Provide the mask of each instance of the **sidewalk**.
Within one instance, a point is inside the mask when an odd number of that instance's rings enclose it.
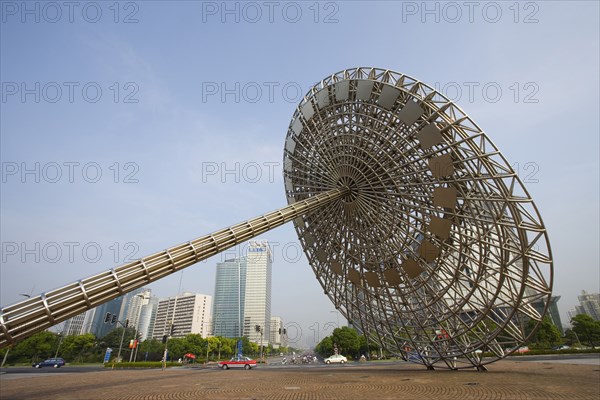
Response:
[[[189,369],[147,370],[120,370],[79,373],[41,374],[31,378],[18,378],[6,379],[10,374],[0,375],[0,396],[3,400],[40,398],[45,399],[261,399],[379,399],[477,399],[589,399],[598,400],[600,396],[600,367],[596,365],[574,365],[549,362],[525,362],[504,360],[488,366],[489,372],[480,372],[468,370],[454,371],[445,370],[427,371],[422,366],[410,364],[380,365],[351,364],[330,366],[322,368],[258,368],[251,370]]]

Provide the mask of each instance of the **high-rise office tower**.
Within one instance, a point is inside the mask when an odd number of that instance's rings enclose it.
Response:
[[[94,318],[96,309],[94,308],[69,319],[65,321],[63,332],[65,336],[74,335],[80,335],[90,333],[92,329],[92,325]]]
[[[140,333],[140,336],[142,341],[152,337],[153,330],[156,318],[159,300],[156,296],[151,296],[146,304],[142,305],[141,307],[138,325],[138,329]]]
[[[569,311],[569,318],[571,319],[579,314],[585,314],[598,321],[600,320],[600,293],[589,293],[583,290],[581,294],[578,298],[580,304],[577,307],[576,305],[574,310]]]
[[[231,259],[217,264],[213,310],[213,336],[233,337],[245,336],[257,343],[262,341],[264,345],[269,344],[271,319],[271,279],[272,253],[267,241],[251,241],[248,246],[246,255],[235,259]]]
[[[121,312],[123,301],[125,296],[121,296],[114,299],[95,308],[95,312],[92,324],[91,333],[95,334],[98,338],[102,338],[111,331],[111,330],[121,326],[118,322],[125,323],[119,317]],[[115,316],[114,323],[112,321],[106,322],[108,314]]]

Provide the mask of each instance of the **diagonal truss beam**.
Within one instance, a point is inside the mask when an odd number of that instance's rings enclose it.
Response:
[[[18,303],[0,309],[0,349],[15,343],[52,326],[157,280],[190,266],[288,222],[300,216],[308,214],[327,205],[346,194],[348,188],[336,188],[308,198],[263,215],[212,233],[189,242],[178,245],[132,262],[39,295]]]

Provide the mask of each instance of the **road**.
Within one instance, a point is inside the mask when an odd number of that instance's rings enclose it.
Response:
[[[5,367],[0,369],[0,380],[23,378],[24,377],[37,377],[48,376],[48,374],[53,374],[62,375],[67,374],[97,372],[105,370],[103,366],[99,365],[89,366],[70,366],[69,365],[59,368],[54,368],[50,367],[44,368],[22,367]]]
[[[325,400],[334,398],[419,399],[457,399],[466,400],[499,399],[597,400],[600,389],[600,368],[595,365],[561,364],[517,361],[513,359],[500,361],[488,367],[488,372],[482,373],[472,370],[449,371],[445,370],[428,371],[421,365],[397,361],[360,363],[354,362],[342,365],[267,365],[251,370],[221,370],[213,366],[207,368],[187,367],[141,370],[106,370],[90,372],[94,369],[76,367],[57,370],[29,370],[25,374],[23,368],[10,368],[21,372],[0,374],[0,398],[4,400],[47,399],[79,400],[84,399],[117,400],[184,399],[230,400],[240,398],[281,399],[306,399]]]
[[[520,356],[514,356],[508,357],[505,359],[517,362],[521,361],[534,362],[539,362],[560,363],[567,364],[600,365],[600,353],[591,353],[587,354],[563,354]]]
[[[68,365],[60,368],[50,368],[15,367],[1,368],[0,373],[1,379],[12,379],[24,377],[47,376],[47,374],[85,373],[103,371],[109,371],[102,366],[70,366]],[[594,353],[590,354],[560,354],[532,356],[515,356],[507,357],[506,360],[517,362],[539,362],[565,364],[596,365],[600,366],[600,353]],[[408,364],[400,360],[388,360],[384,361],[360,363],[351,361],[344,365],[326,365],[321,360],[316,364],[281,364],[281,358],[277,357],[268,358],[266,365],[261,365],[257,368],[280,369],[289,369],[298,368],[302,369],[313,368],[341,368],[355,366],[368,367],[401,365]],[[193,369],[205,369],[201,365]],[[208,368],[216,368],[213,365]],[[493,368],[494,363],[489,366]],[[180,367],[183,368],[193,368],[191,367]]]

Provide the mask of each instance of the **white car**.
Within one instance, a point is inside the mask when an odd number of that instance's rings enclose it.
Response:
[[[325,359],[324,361],[326,364],[337,363],[343,364],[347,362],[347,358],[345,356],[341,355],[337,354],[339,355],[333,355]]]

